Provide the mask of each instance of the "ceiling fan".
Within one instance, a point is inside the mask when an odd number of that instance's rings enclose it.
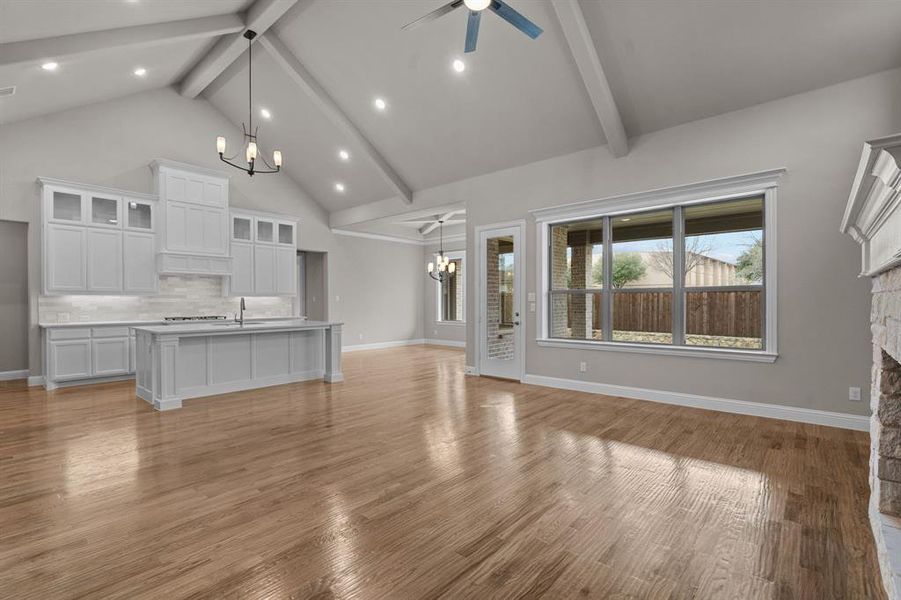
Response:
[[[485,9],[489,9],[534,40],[544,31],[527,18],[500,0],[455,0],[413,21],[402,27],[403,30],[411,29],[425,23],[436,19],[463,5],[469,10],[465,43],[465,53],[473,52],[476,48],[481,15]]]

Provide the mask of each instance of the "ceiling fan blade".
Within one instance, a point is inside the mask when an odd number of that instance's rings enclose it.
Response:
[[[489,8],[509,23],[533,39],[537,38],[543,31],[540,27],[518,12],[505,3],[500,0],[493,0]]]
[[[463,4],[463,0],[455,0],[403,26],[402,30],[412,29],[418,26],[436,19],[450,12]]]
[[[469,53],[476,50],[477,41],[480,23],[481,11],[470,11],[467,24],[465,46],[465,53]]]

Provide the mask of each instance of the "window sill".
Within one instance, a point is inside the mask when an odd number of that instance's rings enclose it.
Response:
[[[466,325],[466,321],[435,321],[436,326],[437,325],[452,326],[457,326],[461,327]]]
[[[779,354],[764,351],[742,350],[718,348],[675,346],[656,346],[648,344],[642,344],[580,340],[548,339],[536,339],[537,344],[542,347],[584,349],[645,354],[721,359],[753,362],[774,363]]]

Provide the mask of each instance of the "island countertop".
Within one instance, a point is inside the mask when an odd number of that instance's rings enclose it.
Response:
[[[295,331],[313,329],[324,329],[341,326],[342,322],[328,322],[303,319],[285,319],[279,320],[247,319],[243,325],[234,321],[218,321],[202,323],[172,324],[162,325],[140,326],[133,327],[136,332],[142,332],[157,336],[169,335],[176,336],[232,335],[236,334],[279,331]]]

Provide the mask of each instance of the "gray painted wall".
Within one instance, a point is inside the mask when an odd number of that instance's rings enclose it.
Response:
[[[901,70],[894,70],[631,139],[630,154],[615,160],[604,146],[418,192],[415,200],[419,206],[437,206],[467,198],[467,255],[476,256],[475,226],[518,219],[526,219],[526,292],[537,292],[535,224],[528,210],[724,177],[778,167],[788,168],[781,182],[778,201],[779,359],[773,364],[540,347],[534,342],[537,332],[535,314],[528,317],[526,373],[612,384],[866,415],[869,401],[849,402],[848,387],[868,388],[871,353],[868,319],[870,298],[869,282],[858,278],[859,248],[850,238],[839,233],[838,228],[864,140],[901,130]],[[473,315],[476,306],[472,272],[469,268],[467,314]],[[476,365],[474,343],[467,346],[467,364]],[[475,321],[469,318],[468,339],[475,340]],[[589,363],[586,375],[577,372],[580,360]]]
[[[28,368],[28,280],[27,257],[27,224],[19,222],[0,221],[0,336],[3,340],[0,344],[0,372],[24,370]]]
[[[161,157],[212,168],[226,168],[214,153],[217,134],[240,140],[241,132],[204,99],[186,99],[169,87],[73,109],[0,127],[0,219],[30,222],[38,220],[38,189],[35,178],[45,176],[142,192],[152,192],[152,177],[148,165],[153,158]],[[230,203],[234,206],[292,215],[300,219],[299,248],[329,252],[329,284],[343,299],[365,292],[373,305],[379,306],[378,319],[372,319],[370,310],[361,302],[346,302],[330,308],[330,316],[347,322],[348,329],[363,334],[368,343],[422,337],[422,311],[411,311],[407,299],[422,297],[422,283],[416,278],[394,278],[389,286],[356,277],[368,260],[386,255],[411,265],[421,259],[421,247],[371,240],[355,240],[333,235],[328,227],[327,213],[287,175],[247,177],[236,171],[230,182]],[[37,226],[29,230],[30,327],[29,334],[29,363],[33,374],[41,373],[37,302],[40,286],[40,240]]]

